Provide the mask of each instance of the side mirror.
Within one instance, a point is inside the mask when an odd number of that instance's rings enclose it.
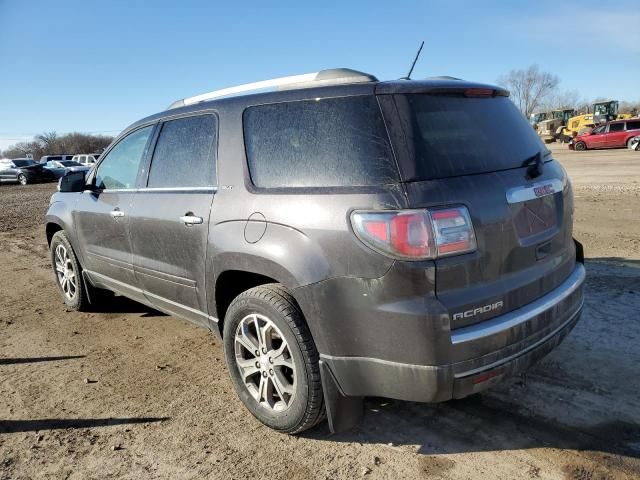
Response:
[[[85,172],[81,171],[79,172],[71,172],[64,176],[60,178],[59,189],[60,192],[81,192],[87,189],[93,189],[91,185],[86,185]]]

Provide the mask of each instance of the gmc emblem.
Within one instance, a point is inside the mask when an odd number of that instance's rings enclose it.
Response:
[[[554,193],[554,189],[552,184],[541,185],[543,186],[534,187],[533,190],[536,197],[540,197],[548,195]]]

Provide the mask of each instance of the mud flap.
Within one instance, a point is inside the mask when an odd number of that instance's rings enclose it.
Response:
[[[329,428],[332,433],[339,433],[347,431],[354,427],[361,421],[364,411],[364,404],[363,397],[349,397],[344,395],[340,389],[336,380],[330,369],[326,363],[321,360],[319,362],[320,367],[321,379]]]
[[[576,261],[580,263],[584,264],[584,251],[583,246],[581,243],[574,239],[575,246],[576,252]]]
[[[94,302],[94,299],[91,298],[90,290],[92,290],[88,287],[91,285],[89,280],[87,278],[84,270],[82,270],[81,275],[81,277],[86,295],[89,303],[91,306]]]

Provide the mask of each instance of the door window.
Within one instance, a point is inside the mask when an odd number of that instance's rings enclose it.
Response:
[[[95,184],[98,189],[131,189],[135,187],[140,164],[143,157],[148,140],[154,126],[148,126],[135,131],[124,138],[111,150],[100,164],[97,169],[95,180]]]
[[[148,182],[148,188],[168,188],[213,187],[216,183],[215,155],[217,131],[217,123],[215,115],[200,115],[168,121],[163,124],[152,159]]]
[[[640,129],[640,121],[627,121],[626,124],[626,130],[636,130]]]
[[[624,123],[613,123],[609,125],[609,133],[619,132],[624,130]]]

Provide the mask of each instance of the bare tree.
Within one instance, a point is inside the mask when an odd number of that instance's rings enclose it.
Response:
[[[47,132],[34,137],[33,141],[18,143],[4,150],[0,157],[15,158],[23,157],[27,154],[32,154],[34,159],[39,159],[44,155],[74,154],[85,153],[100,153],[112,142],[113,138],[108,136],[77,133],[71,133],[60,136],[55,132]]]
[[[580,104],[586,102],[586,100],[581,100],[578,92],[574,90],[572,91],[566,91],[562,92],[556,91],[549,94],[541,106],[545,109],[549,110],[571,108],[575,109]]]
[[[548,97],[554,93],[559,83],[558,77],[550,73],[541,71],[537,65],[532,65],[525,70],[511,70],[508,75],[500,77],[497,82],[510,90],[512,100],[527,117],[535,110],[543,104]]]

